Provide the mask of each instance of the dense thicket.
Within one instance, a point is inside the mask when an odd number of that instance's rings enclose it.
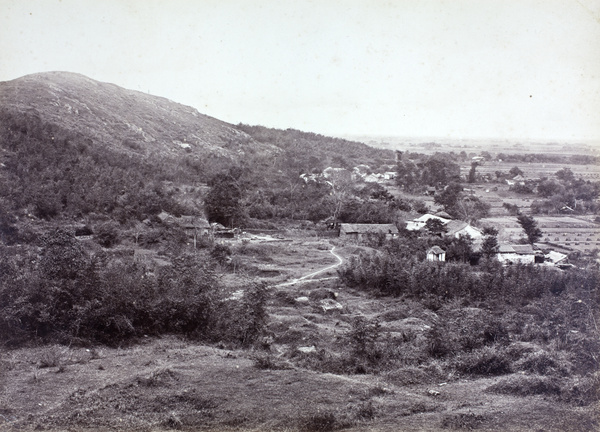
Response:
[[[84,251],[80,243],[71,233],[56,229],[43,237],[40,255],[30,250],[3,247],[0,251],[0,343],[14,345],[39,340],[81,344],[101,343],[115,345],[144,336],[171,333],[204,340],[223,340],[244,345],[251,343],[259,337],[266,320],[264,289],[257,285],[249,288],[246,296],[240,301],[226,301],[227,293],[219,282],[214,269],[215,263],[208,253],[184,254],[173,257],[170,264],[151,268],[127,256],[111,257],[103,253],[92,255]]]
[[[239,123],[236,127],[251,136],[257,141],[274,145],[286,151],[279,156],[278,165],[293,170],[298,174],[302,173],[319,172],[329,166],[351,169],[358,164],[368,164],[372,169],[376,169],[383,165],[395,163],[393,151],[373,148],[361,143],[338,138],[329,137],[318,134],[291,129],[284,130],[269,128],[262,126],[252,126]]]
[[[442,187],[454,182],[460,182],[460,169],[455,156],[445,153],[439,153],[429,156],[406,152],[397,152],[396,177],[396,183],[405,189],[411,191],[421,189],[425,186],[431,186]]]
[[[443,264],[421,260],[417,257],[407,257],[397,256],[387,253],[364,253],[351,257],[347,265],[338,272],[346,285],[371,290],[375,293],[397,296],[404,295],[417,298],[434,297],[444,300],[455,298],[466,298],[476,301],[480,300],[499,299],[517,304],[541,297],[546,294],[563,295],[569,292],[578,294],[580,299],[589,303],[591,308],[599,306],[598,287],[600,283],[600,274],[593,270],[583,270],[575,272],[564,272],[543,266],[519,265],[504,267],[495,262],[491,262],[475,267],[459,262]]]
[[[43,219],[49,219],[59,215],[81,216],[93,213],[109,215],[120,222],[135,219],[141,220],[163,210],[178,214],[182,209],[163,186],[163,181],[174,177],[179,171],[166,161],[146,160],[140,157],[107,149],[85,137],[44,122],[35,115],[15,116],[1,112],[0,119],[3,127],[0,131],[0,137],[4,151],[2,168],[0,172],[0,198],[4,204],[3,212],[26,210]]]
[[[415,345],[414,358],[396,353],[392,355],[418,365],[429,356],[447,359],[459,373],[483,375],[498,375],[517,370],[525,370],[537,373],[551,373],[558,377],[571,373],[591,378],[586,385],[591,388],[598,383],[597,371],[600,366],[600,348],[597,312],[600,308],[600,273],[595,265],[573,271],[564,271],[540,265],[521,265],[503,266],[495,260],[483,259],[477,267],[457,261],[449,262],[431,262],[425,260],[426,240],[414,242],[400,238],[399,242],[406,247],[385,246],[376,251],[352,257],[338,272],[344,284],[380,296],[400,297],[407,302],[417,302],[434,311],[437,317],[429,334],[429,343],[426,352]],[[522,354],[515,355],[515,347],[505,348],[509,343],[518,341],[529,342],[534,341],[545,346],[549,353],[533,355],[527,361],[521,360]],[[588,389],[581,403],[590,403],[597,400],[598,394]],[[579,390],[569,388],[560,392],[564,397],[578,399]]]

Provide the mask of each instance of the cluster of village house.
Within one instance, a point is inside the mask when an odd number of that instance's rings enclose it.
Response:
[[[359,165],[350,170],[343,168],[337,168],[329,167],[324,169],[322,173],[314,174],[301,174],[300,177],[305,183],[313,182],[326,181],[332,177],[345,178],[352,181],[361,180],[368,183],[376,183],[388,180],[393,180],[396,176],[396,172],[391,170],[394,166],[388,166],[389,171],[382,173],[372,173],[368,165]]]
[[[529,244],[501,244],[498,249],[497,257],[500,262],[506,265],[520,263],[528,264],[535,263],[560,267],[567,265],[567,255],[554,251],[543,253]],[[475,250],[481,247],[484,235],[480,229],[462,221],[454,220],[445,211],[434,214],[426,214],[407,222],[406,229],[410,231],[419,231],[425,228],[427,221],[435,219],[441,222],[445,229],[444,235],[453,238],[468,236],[473,240],[473,245]],[[159,217],[164,224],[176,224],[182,228],[195,243],[202,236],[208,236],[224,238],[234,238],[240,231],[236,229],[228,229],[220,224],[210,223],[204,218],[197,216],[182,216],[177,218],[163,211]],[[367,224],[341,223],[336,226],[339,230],[339,238],[346,240],[356,242],[373,235],[383,235],[388,239],[393,239],[399,235],[399,230],[395,224]],[[440,246],[434,246],[427,251],[427,259],[431,261],[445,261],[446,252]]]
[[[561,267],[567,265],[567,255],[554,251],[544,253],[529,244],[502,244],[498,246],[497,257],[500,262],[506,265],[521,263],[525,264],[534,263]],[[434,214],[425,214],[406,223],[406,229],[410,231],[418,231],[425,228],[427,221],[435,219],[441,222],[445,228],[444,235],[453,238],[457,238],[461,236],[469,236],[473,241],[474,250],[480,249],[484,236],[482,230],[462,221],[454,220],[445,211]],[[375,234],[383,234],[389,239],[399,236],[399,231],[394,224],[342,224],[340,226],[340,237],[356,240]],[[445,252],[440,246],[434,246],[427,251],[427,259],[431,261],[445,261]]]

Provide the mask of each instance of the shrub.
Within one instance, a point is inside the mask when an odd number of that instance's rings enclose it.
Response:
[[[219,244],[214,244],[210,252],[211,257],[217,262],[221,265],[225,265],[230,258],[232,254],[231,249],[227,245]]]
[[[42,350],[38,364],[38,368],[47,368],[52,367],[61,366],[63,362],[63,355],[62,351],[60,347],[56,345],[51,345],[43,348]]]
[[[265,332],[268,317],[266,309],[266,285],[257,283],[251,285],[240,300],[230,300],[222,302],[216,306],[214,317],[214,328],[212,332],[212,338],[216,340],[221,340],[234,343],[246,347],[258,342]]]
[[[274,358],[274,356],[270,353],[258,353],[251,356],[254,362],[254,366],[258,369],[265,370],[276,370],[289,369],[288,365]]]
[[[347,337],[351,352],[352,357],[359,362],[364,361],[370,365],[374,365],[380,361],[382,356],[381,352],[378,348],[377,343],[381,333],[379,321],[375,320],[370,322],[363,317],[356,317],[352,323],[352,327]]]
[[[514,375],[498,382],[487,388],[485,391],[494,393],[518,395],[518,396],[545,395],[560,395],[561,389],[558,380],[554,377],[533,376],[523,375]]]
[[[557,372],[563,374],[567,372],[563,363],[562,367],[559,365],[560,361],[555,356],[545,351],[538,351],[527,355],[515,364],[515,368],[519,370],[543,375],[552,372]]]
[[[454,366],[458,372],[473,375],[480,375],[489,376],[506,374],[511,372],[511,362],[503,349],[484,347],[477,350],[458,356],[454,361]]]
[[[305,417],[300,420],[300,430],[304,432],[328,432],[348,428],[353,424],[341,416],[337,413],[332,411],[324,411],[322,412],[316,412]]]
[[[119,243],[119,227],[117,223],[110,221],[111,222],[106,222],[96,227],[95,232],[95,237],[97,242],[102,246],[108,248],[112,247]]]
[[[460,430],[470,430],[477,429],[482,426],[485,421],[485,417],[471,412],[467,413],[450,414],[443,417],[441,424],[442,428]]]
[[[595,372],[595,373],[581,377],[577,377],[571,385],[562,387],[561,400],[580,406],[586,406],[600,401],[600,372]]]
[[[131,257],[124,256],[111,260],[106,257],[94,259],[86,254],[72,235],[63,231],[49,233],[43,240],[44,245],[38,267],[33,269],[18,268],[17,263],[0,257],[0,313],[0,340],[6,343],[19,344],[34,337],[62,343],[86,344],[101,343],[114,345],[146,335],[169,333],[179,334],[198,339],[208,339],[217,334],[245,346],[250,345],[262,335],[267,316],[265,306],[266,296],[264,288],[252,288],[233,311],[219,300],[223,292],[214,272],[212,261],[204,254],[188,254],[173,258],[171,265],[163,266],[151,273],[142,264],[134,262]]]
[[[376,410],[371,400],[364,402],[360,403],[355,409],[355,413],[354,415],[357,420],[371,420],[375,418],[376,414]]]

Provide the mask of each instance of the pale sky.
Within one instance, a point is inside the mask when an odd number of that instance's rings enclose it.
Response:
[[[509,138],[543,140],[600,140],[600,0],[213,0],[0,0],[0,82],[32,73],[59,70],[80,73],[94,79],[161,96],[195,107],[202,113],[230,122],[298,129],[332,135],[373,135],[457,138]]]

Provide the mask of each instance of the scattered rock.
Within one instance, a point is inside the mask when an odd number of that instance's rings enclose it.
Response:
[[[334,310],[342,310],[343,306],[338,302],[332,299],[324,299],[320,301],[320,306],[323,311],[326,312]]]
[[[303,353],[312,353],[316,352],[316,348],[313,344],[313,346],[302,347],[298,347],[297,350]]]

